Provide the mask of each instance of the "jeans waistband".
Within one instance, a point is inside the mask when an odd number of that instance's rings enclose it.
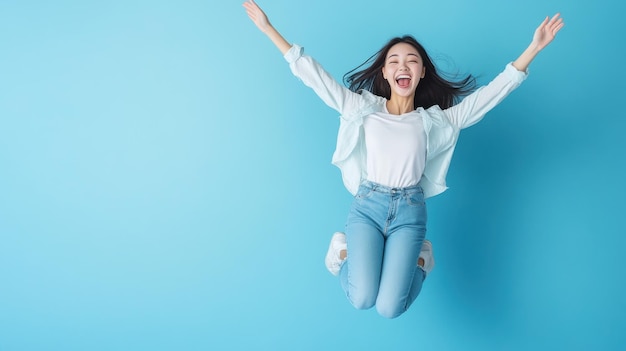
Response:
[[[365,187],[377,192],[393,194],[397,194],[416,190],[422,192],[423,192],[422,187],[418,184],[412,186],[406,187],[390,187],[379,184],[371,181],[366,180],[361,183],[361,187]]]

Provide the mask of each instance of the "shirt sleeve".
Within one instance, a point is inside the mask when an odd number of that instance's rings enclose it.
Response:
[[[451,123],[455,125],[460,129],[470,127],[482,119],[484,115],[496,106],[525,80],[528,74],[527,72],[519,71],[509,62],[502,72],[486,85],[479,88],[471,94],[464,98],[460,103],[445,110],[444,111]]]
[[[330,107],[336,110],[342,115],[349,115],[355,111],[361,109],[365,102],[361,95],[351,91],[346,87],[339,83],[315,60],[312,57],[305,54],[303,48],[295,43],[283,56],[288,63],[293,74],[298,78],[307,86],[313,89],[316,94]]]

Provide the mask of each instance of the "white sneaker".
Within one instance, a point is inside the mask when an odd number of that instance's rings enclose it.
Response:
[[[423,267],[421,267],[427,275],[431,272],[435,265],[435,260],[434,260],[432,244],[429,240],[424,240],[419,257],[423,259],[424,261]]]
[[[336,232],[332,237],[330,243],[325,259],[325,264],[330,273],[336,276],[338,275],[340,270],[341,266],[345,260],[340,258],[340,252],[343,250],[347,250],[346,238],[345,234],[340,232]]]

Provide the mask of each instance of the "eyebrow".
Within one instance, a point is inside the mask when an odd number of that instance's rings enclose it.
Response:
[[[391,54],[393,55],[389,55],[387,58],[387,59],[391,58],[395,56],[400,56],[397,54]],[[407,53],[407,56],[411,55],[419,58],[419,56],[418,55],[413,53],[409,53],[408,55]]]

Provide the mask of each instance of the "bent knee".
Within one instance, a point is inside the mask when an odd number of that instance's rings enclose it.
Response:
[[[384,303],[380,301],[376,305],[376,309],[379,315],[386,318],[391,319],[396,318],[403,314],[407,310],[404,306],[398,303]]]
[[[372,308],[375,305],[376,301],[376,296],[366,295],[361,294],[358,294],[354,295],[350,295],[348,298],[353,307],[359,310],[364,310]]]

